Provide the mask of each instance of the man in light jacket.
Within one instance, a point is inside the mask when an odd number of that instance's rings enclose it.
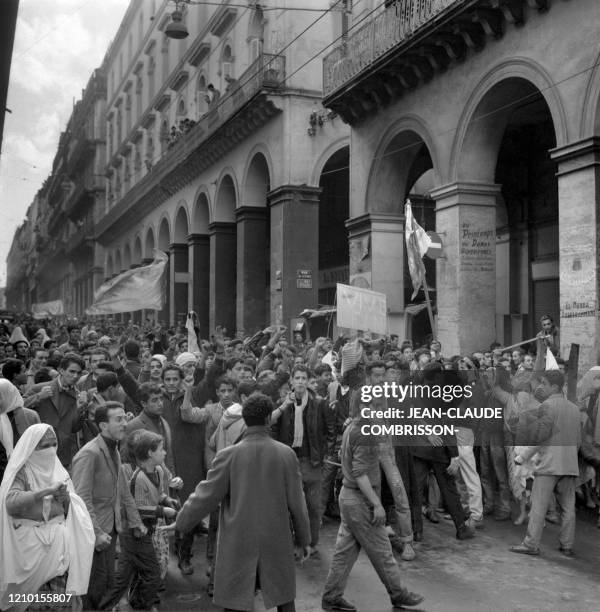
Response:
[[[565,398],[562,391],[564,384],[564,376],[558,369],[544,372],[540,384],[541,390],[548,398],[539,406],[539,417],[529,432],[531,446],[526,447],[515,458],[515,463],[519,464],[528,460],[537,452],[538,458],[531,498],[531,509],[526,537],[520,545],[511,547],[512,552],[531,555],[539,555],[539,546],[544,524],[544,518],[553,493],[556,493],[561,512],[560,551],[567,557],[573,557],[572,549],[575,533],[575,481],[579,474],[578,459],[578,450],[581,444],[581,419],[578,407]]]

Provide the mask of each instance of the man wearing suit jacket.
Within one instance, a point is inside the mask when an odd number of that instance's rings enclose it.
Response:
[[[73,435],[81,429],[83,422],[83,414],[78,409],[78,399],[75,385],[79,379],[84,368],[84,362],[77,354],[69,353],[61,361],[59,367],[59,376],[50,384],[51,390],[51,395],[40,400],[34,408],[39,415],[42,423],[47,423],[54,428],[58,441],[58,448],[57,455],[65,468],[69,470],[76,446]]]
[[[539,546],[544,526],[544,519],[552,496],[555,492],[561,510],[560,551],[565,557],[572,557],[575,532],[575,481],[579,475],[578,450],[581,445],[581,415],[578,407],[563,396],[564,376],[558,369],[545,372],[541,379],[540,389],[548,398],[540,405],[538,420],[528,433],[531,439],[530,446],[525,447],[515,458],[515,463],[520,464],[531,459],[537,452],[538,458],[534,471],[535,476],[531,496],[531,508],[526,536],[521,544],[510,548],[512,552],[531,555],[539,555]]]
[[[121,462],[117,445],[125,434],[126,419],[123,404],[116,402],[108,402],[97,407],[95,413],[95,420],[100,429],[100,434],[88,443],[74,456],[72,478],[76,491],[86,505],[91,517],[96,537],[95,549],[88,592],[84,600],[84,609],[97,609],[103,596],[109,591],[113,584],[116,541],[116,535],[121,529],[121,506],[127,515],[128,524],[133,526],[135,536],[146,532],[128,487],[121,466]]]

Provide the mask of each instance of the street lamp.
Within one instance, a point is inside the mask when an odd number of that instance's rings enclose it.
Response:
[[[189,34],[187,28],[183,22],[183,13],[179,6],[181,2],[176,2],[176,7],[174,11],[171,15],[171,22],[166,27],[164,33],[168,38],[179,39],[185,39]]]

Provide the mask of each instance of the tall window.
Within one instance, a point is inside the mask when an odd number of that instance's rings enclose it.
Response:
[[[141,117],[143,110],[143,101],[142,97],[143,91],[143,83],[142,78],[138,74],[136,84],[136,104],[137,120]]]
[[[143,20],[144,16],[143,15],[143,11],[141,11],[139,16],[138,23],[138,33],[139,43],[138,43],[140,46],[143,39],[144,28],[143,25]]]
[[[130,65],[132,61],[133,57],[133,43],[132,34],[130,33],[128,37],[128,65]]]
[[[233,57],[231,46],[228,44],[224,46],[224,47],[221,59],[221,64],[220,68],[221,76],[221,91],[223,91],[228,87],[229,82],[227,77],[233,77],[233,69],[234,55]]]
[[[198,79],[197,84],[196,95],[196,99],[197,117],[199,118],[203,116],[208,110],[208,104],[206,100],[207,92],[207,84],[205,76],[201,74]]]
[[[149,170],[154,161],[155,152],[154,149],[154,141],[152,135],[148,135],[146,149],[146,165]]]
[[[169,39],[165,35],[162,45],[161,49],[162,53],[162,77],[163,81],[167,79],[169,72]]]
[[[169,127],[168,122],[166,116],[161,123],[160,136],[161,150],[161,154],[167,150],[169,142]]]
[[[264,16],[261,9],[254,10],[252,18],[250,22],[248,31],[249,59],[250,63],[257,59],[262,52],[264,33]]]
[[[149,56],[147,73],[148,77],[148,94],[149,98],[148,101],[148,105],[150,104],[155,93],[155,71],[156,65],[153,53]]]
[[[181,96],[178,101],[177,104],[177,115],[178,119],[181,119],[185,117],[187,112],[184,98]]]
[[[126,123],[126,134],[130,133],[132,126],[132,97],[129,91],[126,95],[125,105]]]
[[[122,141],[122,116],[121,107],[118,107],[117,110],[116,116],[117,134],[116,147],[117,149],[120,145]]]

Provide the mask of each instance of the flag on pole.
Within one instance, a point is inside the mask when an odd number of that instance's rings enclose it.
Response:
[[[167,254],[161,251],[157,251],[154,261],[146,266],[128,270],[101,285],[95,293],[94,302],[86,311],[86,315],[96,315],[120,313],[146,309],[160,310],[164,307],[165,285],[165,271],[168,260]]]
[[[413,216],[410,200],[407,200],[405,206],[405,236],[408,260],[409,270],[414,289],[411,300],[415,298],[419,290],[425,284],[425,267],[422,259],[431,244],[431,240],[424,230],[416,221]]]

